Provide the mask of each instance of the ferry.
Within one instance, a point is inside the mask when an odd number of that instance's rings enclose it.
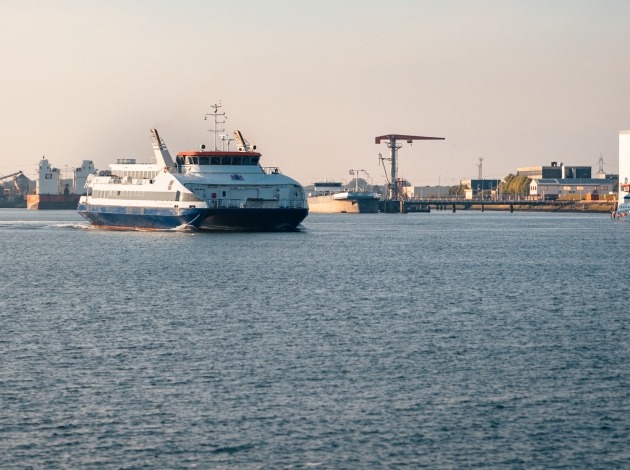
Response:
[[[630,213],[630,184],[627,182],[620,184],[619,198],[617,204],[616,210],[612,213],[612,217],[620,219],[623,218],[627,218]]]
[[[617,208],[610,214],[613,218],[629,220],[630,208],[630,130],[619,130],[619,180]]]
[[[78,213],[95,226],[114,229],[156,230],[243,231],[295,231],[308,214],[308,207],[304,188],[295,180],[281,173],[279,169],[262,167],[260,163],[261,154],[244,139],[240,131],[234,131],[234,139],[227,139],[225,134],[220,136],[228,145],[228,150],[217,148],[217,124],[223,124],[217,119],[226,114],[217,112],[220,105],[214,105],[214,113],[205,116],[214,116],[215,148],[207,152],[203,144],[199,151],[185,151],[178,153],[174,161],[156,128],[150,130],[155,158],[155,163],[137,163],[135,159],[120,159],[106,170],[90,175],[86,183],[86,194],[79,199]],[[230,152],[229,144],[236,141],[237,149]]]

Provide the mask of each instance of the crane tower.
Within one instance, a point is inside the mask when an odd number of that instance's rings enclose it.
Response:
[[[383,141],[388,141],[387,145],[391,150],[390,158],[391,162],[391,166],[390,179],[391,183],[389,188],[388,199],[395,200],[399,198],[397,180],[397,150],[403,146],[397,142],[404,140],[408,143],[411,144],[413,140],[445,140],[445,138],[439,137],[430,137],[395,134],[389,134],[376,137],[374,143],[379,144]]]

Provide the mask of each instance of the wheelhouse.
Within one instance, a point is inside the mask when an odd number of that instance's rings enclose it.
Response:
[[[205,166],[209,165],[220,166],[232,166],[236,165],[243,166],[254,166],[259,165],[261,154],[254,152],[222,152],[217,151],[213,152],[181,152],[177,155],[176,160],[177,167],[195,165]]]

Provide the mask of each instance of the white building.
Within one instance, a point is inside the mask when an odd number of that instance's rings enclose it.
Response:
[[[548,178],[543,179],[535,179],[531,181],[529,195],[535,197],[537,196],[542,199],[547,198],[559,198],[565,196],[572,196],[579,195],[581,198],[588,194],[599,194],[606,195],[613,190],[611,181],[594,178],[582,178],[578,179],[572,178],[568,179]]]
[[[405,185],[402,187],[402,191],[406,198],[410,199],[425,198],[437,198],[444,197],[448,196],[449,187],[445,186],[417,186]]]

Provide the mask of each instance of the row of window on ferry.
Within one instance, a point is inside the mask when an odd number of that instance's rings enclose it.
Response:
[[[257,165],[260,161],[258,156],[249,157],[231,156],[187,156],[183,157],[179,156],[175,159],[178,165]]]

